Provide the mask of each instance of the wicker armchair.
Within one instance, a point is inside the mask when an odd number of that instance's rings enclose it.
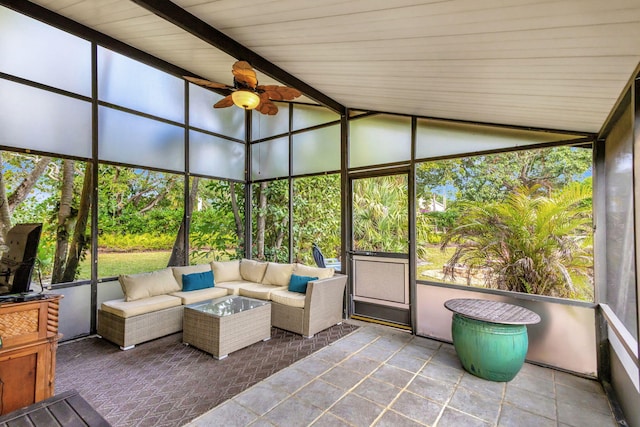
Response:
[[[305,296],[304,307],[296,307],[272,301],[272,326],[309,337],[331,326],[342,323],[343,319],[343,302],[347,276],[337,274],[330,278],[309,282]]]

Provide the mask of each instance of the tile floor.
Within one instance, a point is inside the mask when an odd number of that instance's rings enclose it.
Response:
[[[602,388],[598,382],[526,363],[515,379],[508,383],[500,383],[483,380],[464,371],[459,362],[452,345],[414,336],[394,329],[366,324],[358,330],[257,384],[191,422],[189,427],[201,427],[217,425],[234,426],[436,426],[536,426],[617,426]]]

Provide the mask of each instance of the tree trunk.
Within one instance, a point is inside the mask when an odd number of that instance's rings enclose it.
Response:
[[[171,180],[169,184],[163,192],[159,192],[157,196],[149,203],[143,208],[139,210],[139,213],[143,213],[154,208],[158,203],[164,199],[175,186],[176,182],[175,180]],[[194,182],[197,179],[199,178],[194,178]]]
[[[288,218],[286,217],[282,219],[280,231],[278,233],[275,244],[275,249],[278,250],[281,248],[283,241],[285,233],[285,230],[288,222]],[[274,259],[274,261],[278,261],[276,260]]]
[[[244,228],[242,219],[239,212],[235,187],[235,182],[229,182],[229,188],[231,200],[232,209],[235,221],[237,237],[238,239],[238,243],[243,244],[244,240]]]
[[[259,259],[264,259],[265,257],[264,251],[265,241],[266,215],[267,202],[266,191],[269,184],[265,182],[260,182],[260,188],[258,210],[256,237],[257,257]]]
[[[17,186],[15,190],[8,198],[8,205],[9,213],[12,213],[17,206],[24,201],[37,181],[44,172],[51,161],[51,157],[41,157],[36,163],[30,174]]]
[[[179,228],[172,250],[170,258],[168,262],[168,266],[178,266],[187,265],[189,260],[186,251],[185,245],[186,219],[187,215],[191,218],[198,191],[199,181],[199,177],[193,177],[189,197],[188,209],[185,210],[185,214]]]
[[[86,235],[86,230],[92,202],[92,181],[93,175],[91,162],[87,162],[85,167],[84,180],[78,210],[77,219],[72,239],[68,253],[67,260],[62,279],[63,283],[75,281],[79,262],[82,256],[83,251],[87,248],[89,240]]]
[[[4,178],[4,171],[2,157],[0,154],[0,244],[4,243],[4,239],[8,231],[11,227],[11,215],[9,209],[9,204],[7,199],[5,183]]]
[[[56,232],[56,245],[52,275],[52,283],[57,283],[61,282],[66,260],[70,234],[69,232],[71,220],[71,207],[73,199],[73,185],[75,161],[71,160],[64,160],[63,175],[61,186],[61,193]]]

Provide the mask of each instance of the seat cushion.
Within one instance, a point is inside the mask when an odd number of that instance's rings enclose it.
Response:
[[[248,283],[243,285],[239,289],[239,295],[247,297],[265,300],[269,300],[272,291],[277,290],[286,289],[286,287],[282,287],[262,284],[258,283]]]
[[[164,269],[151,272],[127,275],[120,275],[119,279],[125,298],[128,302],[159,295],[168,294],[172,292],[180,291],[181,287],[176,280],[170,267]]]
[[[213,287],[204,289],[191,291],[185,291],[175,292],[170,295],[178,297],[181,299],[183,305],[186,305],[208,300],[222,297],[228,295],[229,290],[225,288],[217,287]]]
[[[241,281],[242,277],[240,273],[240,260],[234,260],[230,261],[211,261],[211,268],[214,273],[214,280],[217,284],[221,282],[226,282]]]
[[[212,270],[211,263],[203,264],[185,266],[181,266],[171,267],[174,277],[182,289],[183,284],[182,279],[182,275],[187,275],[195,273],[207,272]]]
[[[220,282],[216,282],[216,288],[223,288],[227,289],[230,295],[239,295],[239,290],[241,286],[254,284],[255,283],[242,280],[238,280],[236,281]]]
[[[306,295],[301,293],[288,291],[289,290],[275,290],[271,292],[271,298],[272,302],[277,303],[288,306],[299,308],[304,308],[305,304]]]
[[[330,268],[311,267],[303,264],[296,263],[294,269],[293,274],[300,276],[316,277],[319,279],[324,279],[333,277],[336,269]]]
[[[131,317],[168,308],[182,305],[181,299],[177,297],[169,295],[158,295],[132,301],[126,301],[122,299],[106,301],[101,304],[101,308],[102,310],[123,318]]]
[[[267,285],[284,286],[288,286],[294,268],[294,264],[283,264],[279,263],[269,262],[267,266],[266,271],[262,280],[261,283]]]

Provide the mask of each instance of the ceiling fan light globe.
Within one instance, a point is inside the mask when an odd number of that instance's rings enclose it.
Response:
[[[232,99],[235,105],[246,110],[251,110],[256,108],[260,103],[260,99],[259,95],[254,92],[247,90],[242,89],[236,91],[232,93]]]

